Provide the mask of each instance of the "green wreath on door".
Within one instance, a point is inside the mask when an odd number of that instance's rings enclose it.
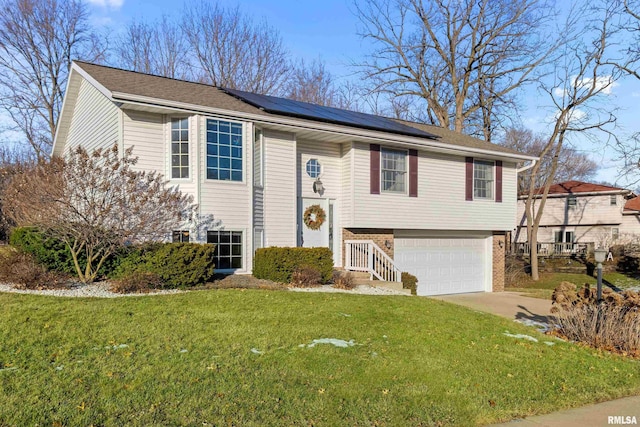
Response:
[[[309,229],[314,230],[318,230],[326,220],[326,214],[320,205],[316,204],[310,206],[306,208],[303,215],[303,219],[304,223]]]

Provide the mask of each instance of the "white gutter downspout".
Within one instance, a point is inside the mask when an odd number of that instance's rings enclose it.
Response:
[[[518,174],[526,171],[534,167],[538,161],[538,159],[535,159],[531,160],[530,164],[526,165],[521,168],[517,169],[516,171]]]

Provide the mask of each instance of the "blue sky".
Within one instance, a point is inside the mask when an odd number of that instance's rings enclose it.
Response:
[[[301,58],[309,61],[320,58],[334,76],[349,79],[354,70],[349,65],[363,56],[368,51],[367,44],[357,34],[359,22],[352,11],[353,7],[350,0],[297,1],[285,0],[272,1],[246,0],[219,0],[220,5],[234,7],[239,4],[241,10],[257,19],[266,19],[268,23],[279,30],[285,44],[295,58]],[[114,36],[132,19],[151,20],[178,12],[183,3],[179,1],[157,0],[84,0],[89,3],[94,24],[108,27]],[[617,113],[620,136],[640,131],[637,106],[640,100],[640,81],[629,78],[618,82],[608,97],[608,105],[619,108]],[[596,179],[634,188],[638,177],[618,177],[618,164],[613,160],[617,155],[602,142],[588,141],[584,138],[575,138],[574,144],[577,148],[586,152],[602,167]],[[522,123],[536,132],[543,132],[547,129],[551,113],[545,107],[548,103],[547,95],[539,93],[531,87],[522,98],[525,107],[521,114]]]

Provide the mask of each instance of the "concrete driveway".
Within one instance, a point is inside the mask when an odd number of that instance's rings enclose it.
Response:
[[[477,310],[499,315],[513,320],[526,321],[526,320],[548,324],[550,323],[550,317],[551,301],[542,299],[527,297],[515,292],[499,292],[495,293],[475,293],[435,296],[430,298],[437,299],[465,306]]]

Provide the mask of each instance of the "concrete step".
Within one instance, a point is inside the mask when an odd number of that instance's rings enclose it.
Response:
[[[393,282],[374,280],[357,279],[354,281],[356,285],[365,285],[373,287],[382,288],[404,293],[410,296],[411,292],[409,289],[404,289],[402,283],[398,282]]]
[[[349,271],[349,272],[354,279],[355,280],[370,280],[371,275],[369,273],[365,272],[353,271]]]

